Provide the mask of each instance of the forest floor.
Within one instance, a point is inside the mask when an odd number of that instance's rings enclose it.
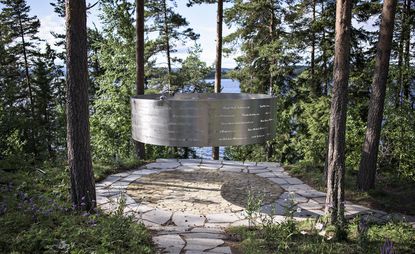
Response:
[[[76,211],[71,205],[70,196],[69,175],[65,163],[61,165],[46,165],[40,166],[36,169],[0,170],[0,253],[146,253],[151,254],[155,252],[149,231],[141,224],[136,223],[118,211],[111,214],[106,214],[97,209],[89,213]],[[109,174],[120,172],[132,167],[136,167],[144,163],[135,161],[129,163],[116,165],[100,164],[94,164],[95,179],[101,180]]]
[[[377,175],[376,184],[375,189],[368,192],[362,192],[357,189],[357,172],[348,170],[346,174],[345,187],[345,197],[348,201],[374,209],[382,210],[389,213],[400,213],[408,215],[415,216],[415,181],[405,180],[390,172],[383,172]],[[290,174],[300,179],[314,188],[320,191],[326,192],[326,184],[323,178],[323,168],[303,165],[290,165],[284,167]]]

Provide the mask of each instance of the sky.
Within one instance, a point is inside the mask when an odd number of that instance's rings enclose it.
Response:
[[[201,60],[205,61],[208,65],[212,65],[215,60],[215,52],[216,44],[215,40],[216,36],[216,5],[212,4],[197,5],[190,7],[186,7],[187,0],[177,0],[178,7],[177,7],[176,11],[186,18],[190,25],[200,36],[199,42],[202,48]],[[50,32],[64,33],[64,19],[59,17],[53,10],[53,7],[49,4],[51,0],[27,0],[28,5],[31,7],[31,14],[35,15],[39,18],[41,25],[38,36],[53,45],[54,39]],[[92,9],[88,15],[88,26],[95,24],[99,27],[100,22],[98,17],[99,9],[97,6]],[[223,56],[222,65],[223,68],[234,68],[236,65],[233,59],[236,56]],[[182,47],[178,49],[177,57],[183,58],[188,51]],[[225,36],[232,31],[225,25],[223,27],[223,36]],[[95,3],[95,0],[87,0],[87,3]],[[164,64],[161,58],[159,64]]]

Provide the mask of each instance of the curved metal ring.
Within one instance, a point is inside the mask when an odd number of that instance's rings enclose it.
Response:
[[[136,96],[131,98],[132,114],[132,133],[133,139],[145,143],[159,145],[183,147],[224,146],[262,143],[275,137],[276,97],[260,94],[214,93],[204,93],[202,94],[177,94],[173,96],[166,96],[158,94]]]

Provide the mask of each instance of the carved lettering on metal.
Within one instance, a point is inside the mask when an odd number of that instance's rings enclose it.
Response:
[[[203,94],[177,94],[173,96],[149,95],[143,95],[131,98],[132,114],[132,135],[135,140],[149,144],[184,147],[224,146],[262,143],[274,137],[275,133],[276,99],[272,96],[259,94],[237,94],[221,93],[217,94],[205,93]]]

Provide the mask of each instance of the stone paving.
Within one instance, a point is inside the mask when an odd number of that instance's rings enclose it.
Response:
[[[125,202],[124,213],[132,217],[154,232],[153,240],[157,246],[159,253],[232,253],[231,245],[224,231],[229,226],[249,225],[246,213],[248,194],[256,201],[260,201],[260,213],[256,214],[256,222],[261,223],[259,218],[272,214],[275,223],[283,221],[287,209],[294,211],[294,219],[299,220],[318,217],[324,214],[325,193],[317,191],[297,178],[291,177],[278,163],[258,162],[217,161],[196,159],[177,160],[173,159],[159,159],[154,163],[150,163],[136,170],[114,174],[96,184],[98,205],[106,212],[116,211],[122,198]],[[346,202],[346,216],[350,218],[359,214],[363,215],[369,220],[380,222],[393,218],[404,219],[415,225],[415,218],[396,214],[391,214]]]

